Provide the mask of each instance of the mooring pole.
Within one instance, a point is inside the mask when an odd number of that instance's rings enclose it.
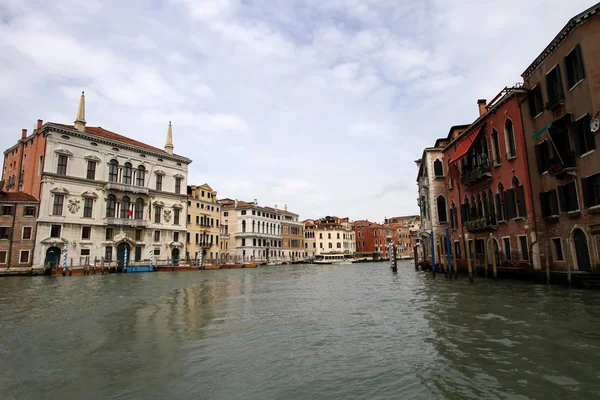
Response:
[[[464,236],[465,243],[465,247],[467,258],[467,263],[469,278],[470,282],[473,282],[473,277],[471,261],[471,257],[469,245],[468,236],[466,233]]]
[[[419,261],[418,256],[418,249],[416,245],[413,248],[413,256],[415,268],[415,270],[418,270],[418,265]]]
[[[433,275],[435,277],[436,272],[435,265],[435,238],[433,230],[432,231],[430,235],[431,247],[431,263]]]
[[[571,270],[569,254],[570,254],[570,240],[571,239],[567,238],[566,243],[564,255],[564,258],[566,262],[567,266],[567,272],[568,284],[570,287],[572,278],[571,274]]]
[[[497,269],[496,250],[497,246],[496,245],[496,240],[494,239],[492,234],[490,232],[490,237],[492,249],[491,255],[492,259],[493,273],[495,280],[497,277]]]
[[[450,237],[448,227],[446,227],[446,232],[445,230],[446,236],[446,251],[448,267],[448,271],[451,279],[452,276],[452,272],[453,266],[451,255],[452,251],[450,243]]]
[[[486,279],[488,276],[488,261],[489,255],[488,246],[485,240],[486,239],[482,239],[484,240],[484,250],[483,248],[484,254],[484,275]]]
[[[550,243],[547,243],[546,250],[546,276],[547,284],[550,284]]]

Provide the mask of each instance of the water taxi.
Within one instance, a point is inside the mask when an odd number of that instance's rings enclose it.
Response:
[[[313,263],[318,264],[342,264],[351,262],[346,258],[344,254],[324,254],[322,255],[316,255],[314,260]]]

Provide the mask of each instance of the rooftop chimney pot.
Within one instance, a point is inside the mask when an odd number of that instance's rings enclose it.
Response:
[[[479,109],[479,115],[481,116],[487,112],[487,100],[485,99],[479,99],[477,102]]]
[[[22,129],[22,139],[25,139],[27,136],[27,129]]]
[[[38,130],[42,128],[43,122],[43,120],[42,119],[38,119],[37,122],[37,128]]]

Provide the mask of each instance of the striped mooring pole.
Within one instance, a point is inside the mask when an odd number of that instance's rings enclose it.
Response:
[[[67,266],[67,247],[63,248],[63,271],[65,271]]]
[[[127,272],[128,258],[128,249],[129,248],[125,247],[124,252],[124,260],[123,271],[126,272]]]
[[[245,250],[242,250],[241,262],[243,265],[245,258]]]
[[[203,254],[201,251],[199,254],[199,266],[201,267],[203,263]]]

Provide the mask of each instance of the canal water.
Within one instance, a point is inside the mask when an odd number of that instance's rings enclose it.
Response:
[[[0,278],[0,398],[5,399],[465,399],[600,399],[600,293],[508,281],[477,280],[472,286],[465,277],[454,282],[417,271],[406,261],[394,276],[386,263],[323,266],[295,265],[255,269],[59,277]]]

